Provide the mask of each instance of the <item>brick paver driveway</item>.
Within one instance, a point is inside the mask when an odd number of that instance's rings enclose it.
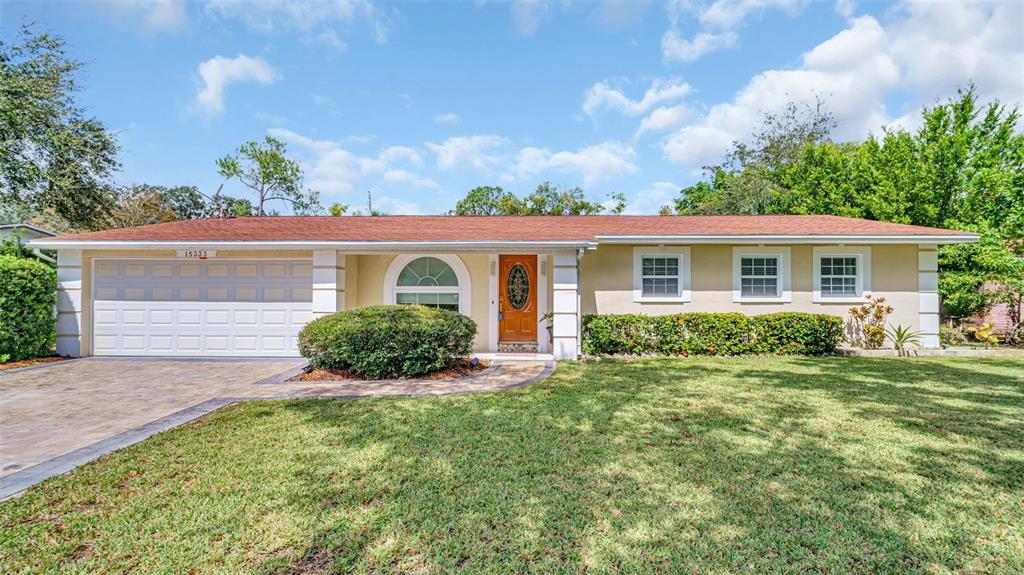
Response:
[[[78,449],[213,398],[252,395],[244,390],[254,388],[253,383],[303,365],[303,360],[292,359],[247,361],[123,359],[86,358],[7,374],[0,373],[0,477]]]
[[[552,361],[503,360],[471,377],[444,381],[408,380],[378,382],[285,382],[286,377],[306,363],[302,360],[184,360],[141,358],[86,358],[0,374],[0,500],[47,478],[60,474],[97,457],[203,415],[235,401],[266,398],[343,397],[410,395],[438,395],[503,389],[537,381],[549,375],[554,366]]]

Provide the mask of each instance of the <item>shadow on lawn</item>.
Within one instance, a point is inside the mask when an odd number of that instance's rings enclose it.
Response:
[[[544,384],[498,395],[389,401],[386,409],[361,409],[348,402],[288,402],[310,425],[326,430],[329,443],[378,454],[372,466],[350,467],[344,460],[308,465],[294,479],[304,487],[285,491],[286,505],[298,513],[310,513],[322,526],[303,551],[265,561],[258,571],[279,574],[329,571],[614,572],[774,571],[779,572],[925,572],[939,565],[955,571],[981,553],[975,531],[959,527],[913,534],[910,525],[933,520],[949,506],[978,513],[985,511],[954,500],[951,489],[979,467],[990,472],[990,488],[1020,490],[1021,465],[975,447],[916,447],[911,469],[880,456],[852,459],[844,453],[866,438],[825,433],[820,426],[825,407],[804,398],[802,392],[820,392],[854,410],[858,417],[889,420],[912,431],[931,434],[945,442],[959,435],[1020,450],[1020,413],[1006,414],[1001,408],[1021,409],[1021,381],[942,364],[817,358],[761,363],[607,362],[599,366],[567,366]],[[743,382],[778,388],[779,394],[754,393]],[[981,385],[992,393],[971,391]]]

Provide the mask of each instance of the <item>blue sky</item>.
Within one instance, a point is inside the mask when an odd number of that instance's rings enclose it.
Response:
[[[631,213],[654,213],[682,187],[699,179],[701,166],[718,160],[729,143],[748,135],[762,113],[794,100],[824,99],[839,121],[836,138],[859,138],[888,124],[915,128],[920,107],[953,94],[957,86],[973,80],[982,96],[1019,104],[1024,98],[1024,3],[719,0],[715,2],[542,1],[447,3],[372,3],[362,0],[162,1],[120,0],[97,2],[2,2],[0,26],[6,39],[25,21],[66,38],[72,55],[85,63],[78,100],[117,134],[122,147],[119,183],[189,184],[211,193],[221,182],[213,162],[245,141],[272,135],[287,142],[290,155],[303,163],[307,187],[318,190],[325,205],[338,201],[363,208],[367,190],[372,188],[376,206],[393,213],[444,213],[474,185],[499,185],[523,195],[545,180],[564,186],[582,186],[593,199],[604,200],[611,191],[625,193]],[[238,183],[228,182],[227,194],[246,195]]]

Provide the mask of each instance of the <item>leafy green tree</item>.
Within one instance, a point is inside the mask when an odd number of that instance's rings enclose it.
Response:
[[[457,203],[453,215],[520,215],[526,212],[525,203],[514,194],[506,191],[500,186],[480,186],[473,189],[462,199]]]
[[[600,203],[587,200],[583,189],[578,187],[562,188],[545,181],[537,187],[532,193],[522,198],[499,187],[483,186],[472,189],[456,206],[452,213],[456,215],[592,215],[605,211],[605,206]],[[610,213],[620,213],[625,207],[625,197],[621,193],[609,195],[614,203]]]
[[[614,192],[607,195],[611,204],[610,207],[606,207],[607,212],[612,215],[621,215],[624,211],[626,207],[626,199],[624,194],[620,192]]]
[[[576,187],[566,189],[555,186],[548,182],[544,182],[537,187],[535,191],[524,198],[527,215],[590,215],[597,214],[603,211],[604,207],[599,203],[588,201],[582,188]]]
[[[349,208],[349,205],[335,202],[331,205],[328,210],[329,215],[333,216],[338,217],[345,215]]]
[[[13,43],[0,40],[0,181],[0,203],[16,204],[35,212],[50,211],[74,228],[90,229],[101,224],[112,205],[110,177],[118,168],[116,140],[97,119],[88,117],[74,98],[77,87],[76,74],[83,65],[66,54],[63,40],[58,37],[33,33],[30,27],[24,26]]]
[[[280,201],[284,203],[296,214],[315,213],[321,209],[317,192],[302,189],[303,177],[302,170],[298,162],[286,156],[286,144],[268,135],[263,142],[249,141],[239,147],[236,154],[227,156],[217,161],[218,173],[226,179],[237,179],[256,194],[255,216],[267,215],[267,202]]]

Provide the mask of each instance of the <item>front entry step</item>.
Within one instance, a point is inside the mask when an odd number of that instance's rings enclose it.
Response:
[[[538,347],[536,342],[499,342],[498,347],[498,353],[537,353]]]

